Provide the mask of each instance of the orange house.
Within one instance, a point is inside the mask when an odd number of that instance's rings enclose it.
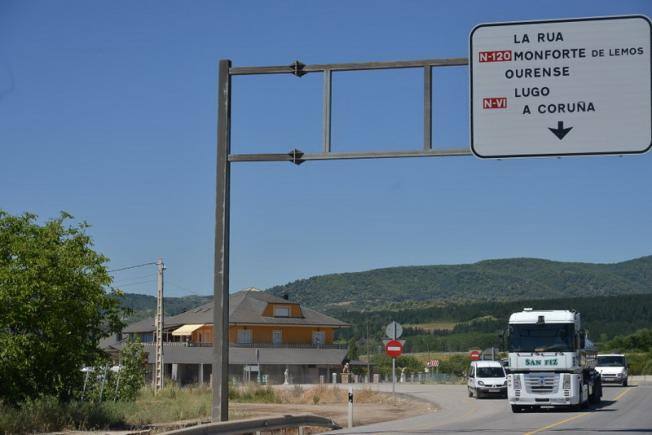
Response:
[[[336,329],[351,326],[346,323],[286,299],[253,289],[247,289],[230,295],[229,308],[230,376],[237,379],[266,381],[270,383],[284,382],[286,371],[290,381],[304,383],[319,382],[321,376],[328,383],[331,373],[340,371],[347,352],[347,346],[333,344]],[[164,320],[165,328],[163,361],[166,375],[183,384],[208,382],[211,373],[213,334],[213,304],[209,303]],[[149,352],[149,363],[154,364],[154,335],[153,318],[127,326],[123,333],[141,338]]]

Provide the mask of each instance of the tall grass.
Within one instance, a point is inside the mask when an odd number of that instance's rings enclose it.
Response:
[[[61,403],[54,397],[46,397],[28,401],[19,408],[0,403],[0,433],[15,433],[48,432],[67,429],[78,429],[82,430],[99,429],[105,429],[111,427],[124,427],[125,423],[122,412],[112,403],[102,403],[98,404],[77,402]]]
[[[60,403],[55,398],[47,397],[27,402],[18,407],[11,406],[0,403],[0,433],[22,433],[49,432],[67,430],[95,430],[141,428],[154,424],[175,422],[182,420],[208,420],[210,416],[212,395],[209,387],[200,387],[180,388],[169,384],[156,396],[151,388],[142,388],[134,402],[78,402]],[[299,404],[319,405],[324,404],[347,403],[347,391],[331,386],[317,386],[305,389],[299,386],[286,389],[275,389],[271,387],[254,384],[238,385],[229,388],[229,398],[234,403]],[[387,395],[369,390],[358,390],[355,396],[357,403],[384,403],[388,401]],[[241,411],[231,410],[229,415],[234,419],[246,417]]]

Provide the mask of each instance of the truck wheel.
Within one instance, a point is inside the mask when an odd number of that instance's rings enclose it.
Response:
[[[523,412],[523,408],[521,406],[515,405],[511,405],[512,412],[515,413],[521,413]]]
[[[625,378],[622,384],[623,387],[627,387],[628,385],[628,380],[629,379]]]
[[[602,395],[602,388],[601,379],[597,378],[594,383],[594,386],[593,391],[590,397],[590,402],[594,404],[599,403],[601,399]]]
[[[468,389],[468,397],[473,397],[473,393],[471,389],[469,387]]]

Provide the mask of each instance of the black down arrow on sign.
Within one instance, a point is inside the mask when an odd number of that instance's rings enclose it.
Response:
[[[564,124],[563,121],[558,121],[557,127],[556,129],[552,128],[548,129],[557,136],[559,140],[562,140],[570,131],[573,127],[564,128]]]

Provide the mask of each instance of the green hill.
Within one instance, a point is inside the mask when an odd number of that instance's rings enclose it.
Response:
[[[500,301],[591,296],[608,296],[652,293],[652,255],[620,263],[604,264],[561,262],[538,259],[523,258],[481,261],[473,264],[396,267],[359,272],[323,275],[299,280],[283,285],[273,287],[266,290],[278,296],[288,294],[290,299],[317,309],[345,308],[350,310],[375,309],[409,301],[415,305],[436,301],[446,302],[465,301]]]
[[[131,314],[125,321],[129,323],[155,316],[156,306],[156,298],[153,296],[131,293],[125,293],[121,299],[122,305],[132,310]],[[212,300],[212,296],[203,296],[191,295],[180,297],[164,297],[164,311],[166,316],[172,316],[181,313],[190,309],[206,303]]]

